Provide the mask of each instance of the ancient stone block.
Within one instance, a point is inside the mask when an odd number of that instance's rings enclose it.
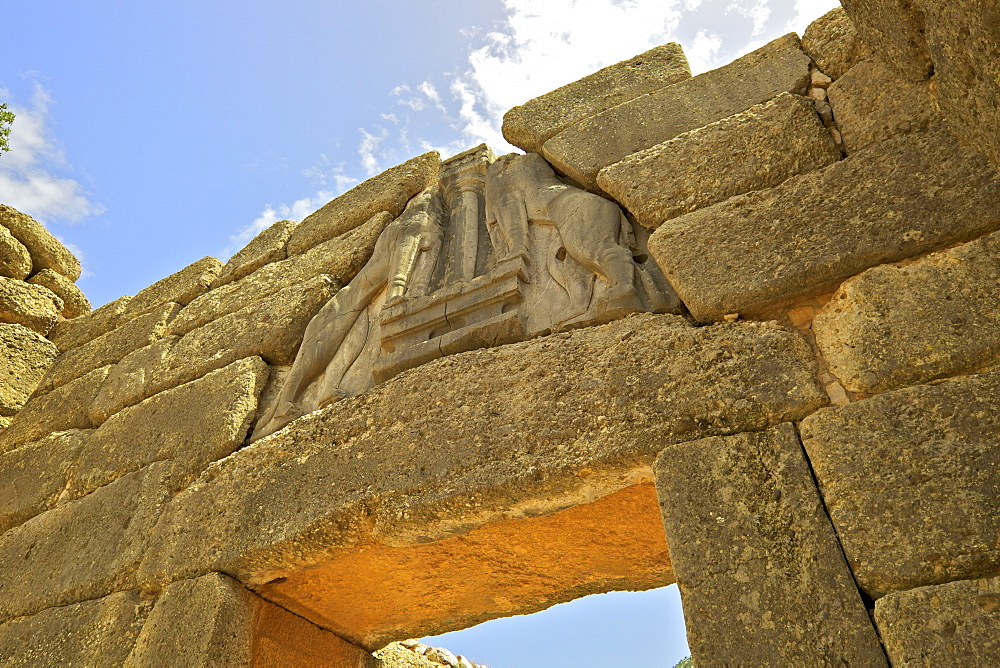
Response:
[[[82,498],[50,510],[10,530],[0,537],[0,563],[4,564],[5,577],[0,582],[0,621],[32,614],[49,607],[66,605],[134,588],[136,567],[147,549],[150,532],[169,497],[169,462],[160,462],[122,478]]]
[[[782,92],[804,94],[810,81],[808,56],[803,53],[797,36],[790,33],[723,67],[657,90],[607,110],[569,127],[545,142],[542,153],[558,170],[590,189],[596,188],[596,175],[602,168],[620,161],[625,157],[772,99]]]
[[[340,287],[350,281],[370,257],[379,234],[393,218],[387,211],[376,214],[364,224],[340,236],[320,244],[301,254],[266,265],[244,278],[215,289],[203,295],[184,308],[171,325],[171,333],[183,334],[223,316],[254,304],[288,286],[306,281],[322,274],[329,275]]]
[[[213,257],[205,257],[190,265],[142,290],[129,301],[121,315],[119,325],[136,317],[154,310],[167,303],[187,304],[197,297],[208,291],[210,285],[219,274],[222,268],[222,262]]]
[[[149,345],[134,351],[126,356],[112,368],[90,406],[88,414],[93,425],[100,425],[108,418],[124,408],[136,404],[150,396],[149,387],[154,372],[161,365],[167,354],[180,337],[176,336],[167,336]]]
[[[640,223],[651,229],[658,227],[663,221],[750,191],[770,188],[799,173],[815,170],[841,159],[841,154],[817,115],[812,100],[783,92],[775,99],[637,153],[601,170],[597,178],[598,185],[635,215]]]
[[[50,370],[43,384],[43,389],[60,386],[97,368],[119,362],[125,355],[150,344],[163,336],[167,331],[169,322],[182,309],[179,304],[168,302],[157,307],[153,310],[135,318],[87,343],[63,353]]]
[[[60,321],[55,324],[49,333],[49,339],[63,352],[79,346],[113,329],[118,323],[120,317],[132,296],[124,296],[98,308],[85,315],[70,320]]]
[[[62,316],[69,319],[85,315],[91,311],[91,304],[82,291],[70,280],[51,269],[43,269],[31,277],[28,282],[32,284],[39,285],[48,289],[64,301],[64,307],[61,312]]]
[[[678,316],[640,315],[604,325],[515,344],[456,355],[414,369],[354,398],[344,399],[210,466],[201,479],[177,496],[156,532],[156,543],[144,568],[146,579],[166,580],[222,569],[254,587],[366,544],[405,547],[463,534],[519,507],[532,517],[600,498],[630,485],[637,466],[646,472],[656,453],[669,443],[763,427],[807,414],[826,401],[812,376],[810,350],[799,336],[766,324],[730,324],[697,329]],[[323,618],[342,626],[361,625],[345,635],[365,644],[388,641],[385,623],[400,637],[428,630],[429,620],[402,622],[396,612],[372,611],[370,601],[350,601],[346,592],[336,605],[353,610],[348,614],[324,607]],[[484,599],[460,616],[427,610],[434,623],[515,613],[519,607],[468,591],[469,600]],[[350,568],[336,568],[336,577],[352,578]]]
[[[44,395],[35,396],[28,401],[5,431],[0,432],[0,453],[6,452],[26,443],[37,440],[53,432],[71,429],[87,429],[94,426],[90,421],[88,414],[89,407],[109,372],[111,367],[104,367],[93,371]]]
[[[0,276],[6,277],[18,280],[24,280],[31,272],[32,266],[30,254],[25,246],[18,241],[6,228],[0,225]]]
[[[541,152],[544,142],[567,127],[612,107],[668,85],[691,78],[690,70],[681,46],[674,42],[656,47],[632,58],[607,67],[511,109],[504,114],[502,130],[505,140],[527,152]]]
[[[0,225],[6,228],[19,242],[25,246],[31,255],[33,271],[37,272],[42,269],[53,269],[72,281],[76,281],[81,275],[81,265],[75,256],[69,251],[39,223],[32,218],[8,206],[0,204]]]
[[[175,582],[166,588],[147,619],[126,664],[135,668],[183,665],[227,666],[231,665],[276,666],[328,665],[349,668],[374,668],[380,664],[368,653],[257,596],[226,575],[214,573],[195,579]]]
[[[1000,471],[996,466],[1000,429],[1000,413],[995,409],[1000,397],[1000,373],[994,372],[951,380],[937,385],[904,388],[841,407],[821,410],[805,419],[801,426],[802,439],[816,474],[827,507],[857,581],[873,597],[913,587],[996,574],[1000,569]]]
[[[6,666],[100,666],[123,665],[131,650],[153,603],[140,597],[137,591],[115,593],[103,598],[50,609],[0,625],[0,654]]]
[[[830,369],[848,389],[857,392],[873,393],[970,371],[1000,360],[1000,313],[997,308],[1000,291],[1000,233],[993,233],[970,243],[929,255],[905,266],[885,265],[873,268],[845,282],[831,301],[822,309],[813,322],[817,342]]]
[[[394,218],[401,213],[409,199],[436,181],[440,164],[440,156],[435,150],[396,166],[362,183],[336,198],[305,218],[292,233],[287,243],[287,249],[289,256],[301,253],[323,242],[343,234],[360,225],[381,211],[389,211]]]
[[[907,79],[915,80],[926,79],[934,68],[927,51],[927,44],[925,36],[924,14],[921,10],[922,1],[914,2],[910,0],[842,0],[843,8],[866,44]]]
[[[23,407],[59,354],[53,344],[37,333],[22,325],[14,324],[0,324],[0,415],[12,416]]]
[[[654,466],[667,541],[682,597],[688,640],[694,661],[701,665],[740,665],[751,655],[759,665],[886,665],[879,642],[823,508],[793,425],[785,424],[767,431],[708,438],[665,448]]]
[[[0,276],[0,323],[11,323],[23,325],[43,335],[49,331],[57,320],[59,313],[63,308],[63,301],[47,288]]]
[[[91,432],[86,430],[69,430],[52,434],[38,441],[24,445],[0,456],[0,534],[22,523],[54,506],[61,497],[83,443]]]
[[[196,380],[158,394],[135,405],[125,408],[108,418],[88,439],[68,490],[72,496],[81,496],[124,475],[157,461],[172,460],[178,484],[200,472],[208,463],[222,458],[242,445],[257,409],[257,399],[268,376],[268,366],[259,358],[254,357],[236,362]]]
[[[1000,658],[1000,577],[974,580],[964,580],[892,593],[878,600],[875,606],[875,617],[892,666],[995,665]]]
[[[261,232],[242,249],[235,254],[226,262],[217,278],[211,284],[212,289],[238,280],[250,274],[267,264],[287,258],[286,243],[291,234],[298,225],[298,221],[282,220],[273,224]]]
[[[772,189],[734,197],[728,201],[675,218],[660,226],[650,239],[649,248],[690,312],[700,321],[713,321],[732,313],[754,314],[782,304],[834,289],[843,280],[872,266],[901,259],[978,236],[1000,227],[1000,178],[981,155],[961,145],[946,129],[940,126],[881,142],[817,172],[794,177]]]
[[[841,76],[859,62],[872,58],[874,54],[858,33],[850,18],[842,7],[837,7],[816,20],[808,26],[802,38],[802,47],[823,73],[835,80]]]
[[[827,91],[846,152],[851,153],[894,136],[938,124],[944,122],[930,94],[930,83],[926,81],[909,81],[901,78],[878,59],[860,62],[829,87]]]
[[[293,361],[308,322],[330,298],[338,286],[331,278],[321,275],[303,283],[290,286],[254,304],[218,319],[186,334],[173,347],[153,375],[146,391],[152,394],[188,382],[240,359],[258,355],[270,364],[287,365]]]

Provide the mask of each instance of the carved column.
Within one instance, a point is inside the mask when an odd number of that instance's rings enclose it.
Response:
[[[487,145],[483,144],[475,148],[460,154],[444,162],[441,167],[440,178],[450,218],[449,232],[453,235],[450,256],[444,273],[450,281],[468,281],[475,277],[480,245],[480,230],[485,218],[484,196],[486,172],[489,166],[496,158]]]

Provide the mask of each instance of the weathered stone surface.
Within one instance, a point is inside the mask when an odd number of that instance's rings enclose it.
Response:
[[[0,621],[32,614],[49,607],[66,605],[134,588],[136,568],[147,547],[151,530],[169,497],[169,462],[161,462],[124,477],[82,498],[50,510],[6,532],[0,539],[0,563],[4,564],[4,577],[0,582]]]
[[[899,260],[957,242],[968,240],[1000,227],[1000,178],[981,155],[963,146],[941,126],[884,141],[817,172],[797,176],[772,189],[734,197],[728,201],[675,218],[662,225],[650,238],[649,249],[696,320],[713,321],[732,313],[753,314],[815,294],[831,291],[844,279],[876,265]]]
[[[992,162],[995,167],[1000,168],[1000,134],[996,130],[1000,125],[1000,6],[991,0],[920,0],[919,4],[925,13],[927,50],[933,61],[940,106],[956,134],[970,145],[982,151]]]
[[[185,334],[171,349],[163,361],[154,372],[147,388],[150,395],[200,377],[211,371],[247,357],[260,356],[269,364],[287,365],[292,363],[306,327],[313,316],[332,296],[339,285],[327,276],[321,275],[303,283],[291,286],[260,301]]]
[[[37,440],[53,432],[71,429],[87,429],[92,427],[88,414],[89,407],[109,372],[111,367],[104,367],[93,371],[46,394],[31,398],[6,429],[0,433],[0,453],[6,452],[26,443]]]
[[[187,304],[197,297],[208,291],[210,285],[219,274],[222,268],[222,262],[213,257],[205,257],[190,265],[142,290],[129,301],[121,315],[118,325],[158,308],[167,303]]]
[[[181,305],[174,303],[166,303],[98,337],[87,343],[62,354],[50,370],[43,384],[43,389],[61,386],[97,368],[116,363],[128,354],[150,344],[166,334],[170,320],[180,311]]]
[[[90,431],[82,430],[68,430],[50,435],[40,440],[20,447],[0,456],[0,534],[22,523],[54,506],[63,493],[78,454]]]
[[[842,7],[837,7],[816,20],[808,26],[802,38],[802,47],[824,74],[836,80],[856,64],[873,56],[873,52],[862,39],[850,18]]]
[[[846,152],[851,153],[897,135],[925,128],[944,122],[930,94],[930,81],[905,81],[878,59],[858,63],[829,87],[827,91]]]
[[[32,259],[33,271],[37,272],[42,269],[53,269],[74,282],[78,279],[82,270],[78,259],[69,251],[39,223],[32,218],[8,206],[0,204],[0,226],[6,227],[16,239],[28,249]]]
[[[668,85],[691,78],[690,70],[681,46],[676,43],[668,43],[654,48],[627,60],[616,63],[509,110],[504,115],[502,130],[505,140],[527,152],[541,152],[544,142],[567,127],[617,105]]]
[[[85,315],[70,320],[58,321],[49,333],[49,339],[63,352],[79,346],[113,329],[118,323],[120,317],[132,296],[124,296],[100,307]]]
[[[701,665],[742,665],[750,655],[758,665],[888,665],[821,502],[793,425],[785,424],[767,431],[708,438],[665,448],[653,466],[667,540],[682,597],[688,640],[694,661]]]
[[[927,51],[927,44],[925,36],[924,14],[921,10],[922,0],[842,0],[841,4],[864,41],[886,62],[907,78],[915,80],[926,79],[934,69]]]
[[[251,593],[236,581],[226,575],[214,573],[195,579],[175,582],[166,588],[150,614],[125,665],[132,667],[198,666],[315,666],[324,665],[348,668],[374,668],[380,664],[368,653]]]
[[[997,465],[1000,436],[1000,371],[946,381],[937,385],[904,388],[841,407],[821,410],[802,421],[801,433],[827,507],[857,581],[874,598],[892,591],[1000,573],[1000,469]]]
[[[215,289],[201,296],[186,307],[171,324],[171,333],[183,334],[223,316],[254,304],[288,286],[306,281],[322,274],[328,275],[340,286],[346,285],[370,258],[378,236],[393,218],[388,212],[380,212],[360,226],[340,236],[320,244],[301,254],[264,266],[243,279]]]
[[[597,178],[598,185],[635,215],[638,222],[651,229],[658,227],[663,221],[744,193],[773,187],[796,174],[818,169],[842,158],[841,154],[817,115],[812,100],[783,92],[773,100],[634,154],[615,164],[602,169]]]
[[[72,496],[81,496],[124,475],[157,461],[170,460],[174,462],[175,481],[179,484],[196,475],[209,463],[226,456],[242,445],[257,409],[257,399],[268,377],[268,366],[259,358],[254,357],[236,362],[196,380],[163,392],[114,414],[90,435],[72,478],[69,491]]]
[[[876,602],[875,619],[893,666],[994,665],[1000,660],[1000,577],[965,580],[889,594]]]
[[[293,232],[287,243],[287,249],[289,256],[301,253],[323,242],[343,234],[360,225],[381,211],[389,211],[394,218],[402,212],[408,200],[436,181],[440,164],[440,156],[435,150],[396,166],[362,183],[336,198],[305,218]]]
[[[179,336],[167,336],[149,345],[129,353],[117,364],[111,370],[89,408],[89,416],[92,424],[99,425],[116,413],[125,408],[136,404],[150,396],[149,387],[154,371],[160,366],[174,344],[179,340]]]
[[[0,415],[12,416],[23,407],[57,357],[58,352],[53,344],[37,333],[22,325],[14,324],[0,324]]]
[[[602,168],[620,161],[627,156],[767,101],[784,92],[804,94],[810,80],[809,67],[810,59],[803,53],[797,36],[790,33],[723,67],[639,97],[598,114],[569,127],[545,142],[542,153],[557,169],[589,189],[596,188],[596,175]]]
[[[0,276],[0,323],[11,323],[23,325],[43,335],[49,331],[57,320],[59,313],[63,308],[63,301],[47,288]]]
[[[512,345],[460,354],[413,369],[363,394],[314,413],[210,466],[200,480],[178,495],[156,533],[156,544],[144,569],[146,579],[168,580],[221,569],[254,586],[367,544],[394,549],[463,534],[495,518],[540,515],[599,498],[633,484],[636,466],[647,471],[657,451],[668,443],[762,427],[807,414],[826,400],[812,377],[809,348],[799,336],[766,324],[730,324],[707,328],[692,328],[681,317],[642,315],[601,326]],[[514,612],[510,606],[469,590],[460,599],[467,608],[449,619],[479,620]],[[391,639],[372,627],[340,630],[364,645]],[[405,637],[417,630],[396,620],[392,631]],[[331,624],[343,624],[331,610]],[[496,567],[477,563],[472,570]],[[357,601],[358,611],[371,603]]]
[[[4,666],[24,666],[30,668],[42,666],[122,666],[132,648],[152,604],[133,591],[116,593],[100,599],[50,609],[0,625],[0,655]]]
[[[978,369],[1000,359],[1000,233],[993,233],[970,243],[929,255],[903,267],[885,265],[873,268],[845,282],[835,296],[814,319],[813,326],[817,342],[830,369],[848,390],[873,393]]]
[[[27,282],[47,288],[63,300],[64,304],[61,314],[64,318],[72,319],[89,313],[92,307],[89,301],[81,290],[71,281],[61,274],[50,269],[43,269],[30,278]]]
[[[286,243],[291,234],[298,225],[298,221],[288,220],[282,220],[273,224],[261,232],[242,249],[235,254],[226,262],[217,278],[213,281],[210,287],[214,289],[240,279],[250,274],[267,264],[287,258]]]
[[[17,240],[6,228],[0,225],[0,276],[6,277],[18,280],[24,280],[31,272],[32,266],[31,257],[26,247]]]

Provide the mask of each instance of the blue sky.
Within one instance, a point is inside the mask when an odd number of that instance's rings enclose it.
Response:
[[[86,272],[78,283],[96,306],[132,293],[208,254],[225,259],[266,225],[282,218],[300,219],[332,197],[373,174],[433,147],[451,155],[486,140],[498,153],[512,150],[500,138],[499,121],[506,108],[666,41],[681,41],[695,73],[718,66],[788,31],[802,32],[809,22],[838,4],[836,0],[373,0],[362,2],[287,0],[281,3],[252,0],[6,0],[0,55],[0,97],[17,113],[8,153],[0,155],[0,200],[37,218],[81,256]],[[516,638],[508,627],[497,627],[489,653],[457,645],[453,649],[497,666],[548,665],[538,652],[561,641],[551,630]],[[593,639],[609,629],[608,615],[584,601],[577,616],[557,627]],[[615,649],[622,665],[672,665],[664,637],[649,641],[659,658],[648,664],[620,653],[634,648],[634,638]],[[617,614],[644,620],[661,616],[663,592],[634,597],[638,610]],[[504,645],[537,662],[496,655]]]

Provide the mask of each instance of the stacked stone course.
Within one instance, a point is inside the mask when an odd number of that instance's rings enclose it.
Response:
[[[377,259],[378,240],[441,203],[440,177],[459,162],[422,154],[346,192],[301,222],[277,222],[224,264],[210,257],[90,313],[68,288],[80,267],[33,220],[0,206],[0,664],[471,666],[466,659],[414,642],[388,643],[524,613],[599,591],[681,585],[689,639],[696,665],[988,665],[1000,661],[1000,165],[995,126],[996,12],[975,0],[851,3],[716,71],[692,77],[678,45],[664,45],[509,111],[503,135],[527,151],[543,155],[563,179],[549,188],[614,198],[635,235],[629,248],[638,268],[649,252],[683,303],[505,344],[485,336],[248,441],[290,374],[309,322]],[[465,200],[494,158],[483,146],[460,156]],[[489,283],[477,275],[450,285],[458,298]]]

